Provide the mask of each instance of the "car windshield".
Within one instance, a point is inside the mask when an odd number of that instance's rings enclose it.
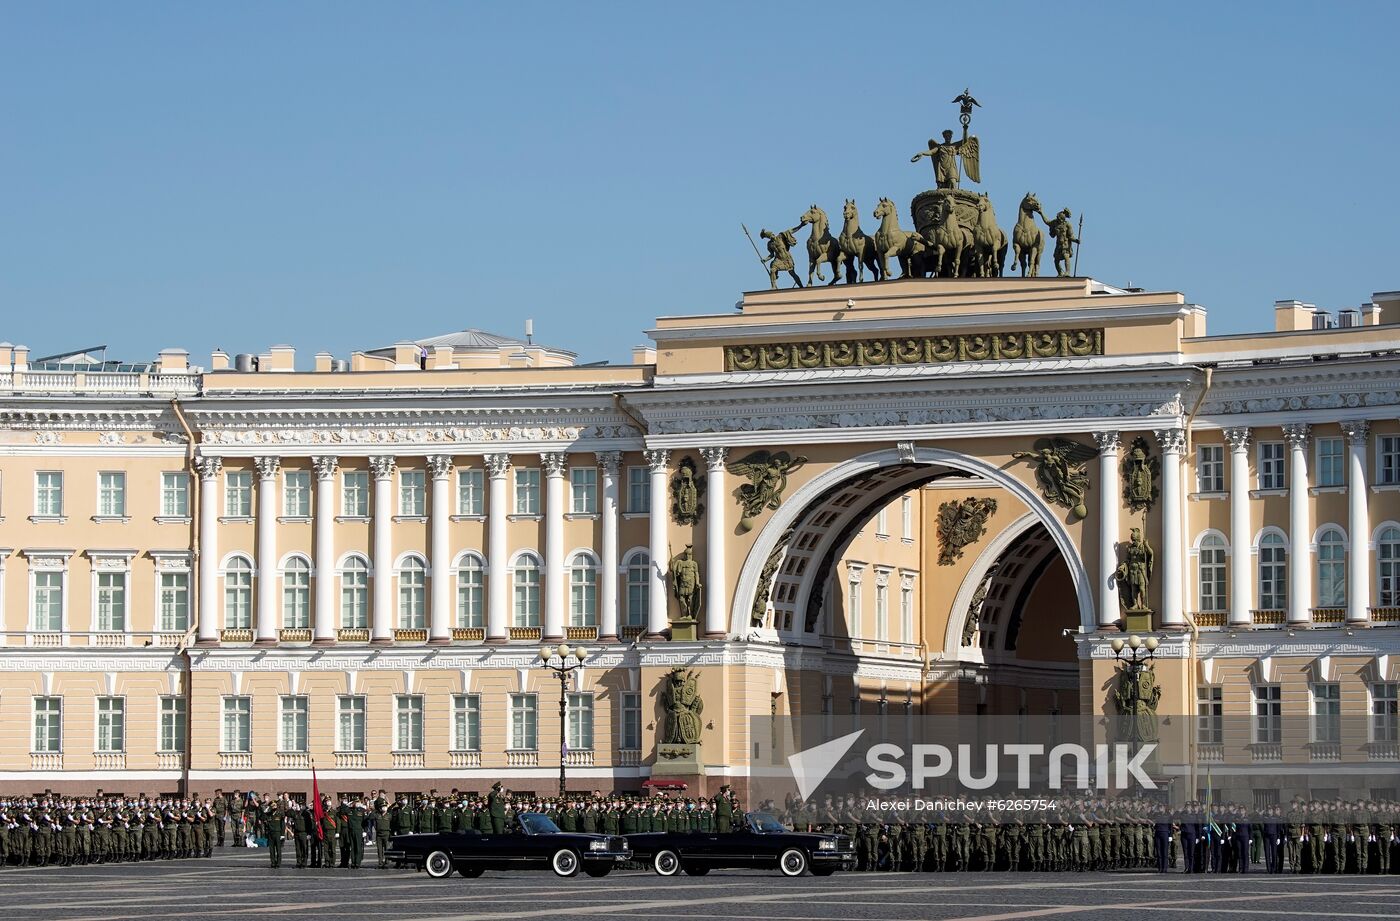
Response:
[[[550,834],[559,834],[560,830],[551,819],[545,815],[536,813],[522,813],[519,818],[520,825],[525,834],[533,835]]]
[[[752,813],[749,817],[750,826],[756,832],[762,834],[771,834],[782,833],[788,830],[779,820],[769,813]]]

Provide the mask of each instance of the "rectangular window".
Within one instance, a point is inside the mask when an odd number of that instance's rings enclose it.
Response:
[[[356,518],[368,518],[370,497],[369,475],[367,471],[347,471],[343,474],[342,485],[342,516]]]
[[[189,572],[172,572],[160,574],[160,593],[159,630],[163,632],[186,632],[189,627]]]
[[[308,518],[311,514],[311,473],[307,471],[288,471],[284,474],[283,493],[283,513],[285,517],[296,518]]]
[[[396,727],[396,750],[407,752],[423,752],[423,697],[419,695],[399,695],[395,697]]]
[[[121,472],[104,472],[99,473],[97,517],[125,517],[126,512],[125,493],[125,474]]]
[[[1260,442],[1258,446],[1258,488],[1262,490],[1280,490],[1285,488],[1285,446],[1283,442]]]
[[[281,700],[281,715],[279,741],[279,751],[289,753],[302,753],[308,751],[308,698],[304,696],[283,696]]]
[[[1271,541],[1267,540],[1261,541],[1259,549],[1259,605],[1261,610],[1285,610],[1287,603],[1286,597],[1287,581],[1287,558],[1286,551],[1281,541]]]
[[[230,753],[251,753],[251,698],[244,696],[223,698],[223,720],[222,751]]]
[[[570,693],[567,697],[566,711],[567,717],[567,732],[566,743],[568,751],[590,751],[594,748],[593,732],[594,714],[592,693]]]
[[[510,694],[509,708],[510,712],[510,750],[530,751],[537,750],[537,727],[536,694]]]
[[[1198,445],[1197,472],[1197,491],[1201,493],[1215,493],[1224,491],[1224,446],[1219,444]]]
[[[889,532],[888,527],[888,510],[886,506],[879,509],[876,518],[876,537],[887,537]]]
[[[341,572],[341,628],[346,629],[366,629],[368,625],[368,569],[365,563],[357,558],[352,558]]]
[[[484,613],[483,604],[483,592],[484,573],[481,562],[475,557],[468,557],[457,569],[457,619],[456,626],[460,628],[479,628],[483,626]]]
[[[624,692],[621,697],[620,747],[622,750],[635,751],[641,749],[641,694],[636,692]]]
[[[1341,732],[1341,706],[1340,685],[1336,683],[1317,683],[1312,685],[1313,711],[1312,742],[1325,743],[1339,743]]]
[[[159,751],[167,753],[184,752],[186,747],[186,701],[183,697],[171,696],[161,696],[159,706]]]
[[[40,632],[59,632],[63,629],[64,587],[64,572],[34,572],[33,629]]]
[[[189,516],[189,478],[185,472],[164,472],[161,476],[161,517],[182,518]]]
[[[61,517],[63,513],[63,473],[55,471],[40,471],[36,475],[35,517]]]
[[[96,752],[117,753],[125,751],[125,699],[118,697],[100,697],[96,699],[97,711],[97,723]]]
[[[902,587],[900,604],[901,638],[903,642],[911,644],[915,643],[913,607],[913,591],[911,587]]]
[[[1326,437],[1316,439],[1317,464],[1316,485],[1321,487],[1338,486],[1344,485],[1346,480],[1346,460],[1344,439],[1339,437]]]
[[[481,751],[480,731],[480,696],[473,694],[462,694],[453,696],[453,751]]]
[[[571,511],[576,514],[592,514],[597,512],[597,469],[590,467],[571,468],[569,472],[571,491]]]
[[[848,624],[850,637],[859,638],[862,634],[862,626],[861,621],[862,607],[861,584],[857,579],[849,582],[849,607]]]
[[[913,496],[905,495],[901,500],[901,510],[902,538],[905,542],[914,540],[913,520]]]
[[[877,580],[875,591],[876,640],[885,643],[888,639],[888,587]]]
[[[1223,689],[1218,686],[1197,686],[1197,722],[1198,744],[1218,746],[1223,744]]]
[[[1371,717],[1371,740],[1375,742],[1395,743],[1400,741],[1400,683],[1374,683],[1371,687],[1372,698]]]
[[[466,516],[479,516],[484,514],[484,482],[483,471],[479,469],[458,469],[458,514]]]
[[[1281,688],[1277,685],[1261,685],[1254,688],[1255,705],[1254,740],[1255,744],[1272,745],[1282,744]]]
[[[1214,612],[1226,610],[1226,581],[1227,575],[1226,552],[1222,540],[1212,536],[1203,540],[1199,549],[1199,608],[1202,611]]]
[[[365,732],[366,698],[362,696],[340,696],[338,700],[337,752],[365,752]]]
[[[225,516],[235,518],[247,518],[252,516],[252,473],[248,471],[231,471],[226,474],[225,495]]]
[[[536,468],[522,468],[516,467],[514,471],[515,499],[515,515],[538,515],[540,511],[540,471]]]
[[[282,628],[287,629],[310,629],[310,569],[308,564],[300,558],[292,558],[282,575]]]
[[[425,516],[426,480],[425,472],[420,470],[401,470],[400,475],[400,491],[399,514],[403,516],[420,517]]]
[[[1382,435],[1377,438],[1376,447],[1376,484],[1395,485],[1400,484],[1400,436],[1394,435]]]
[[[127,574],[123,572],[99,572],[97,576],[96,593],[96,602],[97,606],[95,630],[99,632],[123,632],[126,628],[126,602]]]
[[[627,467],[627,504],[626,511],[631,514],[648,514],[650,510],[650,497],[649,472],[646,467]]]
[[[34,728],[33,751],[37,753],[62,753],[62,697],[35,697],[33,701],[34,711]]]

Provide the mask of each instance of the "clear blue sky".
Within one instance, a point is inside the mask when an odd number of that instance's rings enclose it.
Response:
[[[968,84],[985,107],[976,114],[984,182],[1006,227],[1024,191],[1085,214],[1082,272],[1115,283],[1179,290],[1208,308],[1214,333],[1271,327],[1273,299],[1298,298],[1336,309],[1400,286],[1397,95],[1398,3],[822,3],[672,3],[32,2],[0,1],[0,337],[44,353],[105,342],[129,361],[180,345],[205,364],[210,350],[259,351],[277,342],[337,354],[474,325],[516,335],[533,316],[538,340],[577,350],[585,360],[623,360],[658,314],[729,311],[741,291],[767,285],[739,226],[791,226],[812,201],[838,215],[843,198],[856,197],[868,232],[878,196],[895,198],[907,228],[909,198],[932,183],[928,161],[907,162],[934,132],[957,126],[952,97]]]

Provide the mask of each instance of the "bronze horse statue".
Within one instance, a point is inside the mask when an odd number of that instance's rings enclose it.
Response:
[[[814,203],[808,210],[801,215],[799,226],[810,225],[811,231],[806,243],[809,260],[808,288],[813,285],[813,275],[819,280],[826,280],[821,267],[823,262],[829,264],[832,272],[832,278],[828,285],[835,285],[839,279],[839,265],[841,261],[841,252],[837,240],[830,234],[827,214]]]
[[[937,215],[933,227],[925,231],[925,242],[930,251],[928,261],[930,269],[935,277],[961,277],[964,251],[968,252],[969,261],[975,260],[974,243],[971,233],[962,226],[952,206],[951,197],[939,201]],[[945,259],[951,255],[950,270],[945,272]]]
[[[853,199],[847,199],[843,207],[844,226],[838,240],[842,258],[846,268],[846,283],[864,282],[865,269],[869,268],[876,282],[884,279],[884,273],[877,257],[875,241],[861,230],[859,223],[858,209]]]
[[[911,262],[924,249],[923,240],[916,231],[904,231],[899,225],[898,210],[893,201],[882,197],[872,215],[882,221],[874,236],[875,244],[883,277],[889,278],[888,258],[893,255],[897,259],[902,278],[912,277]]]
[[[1043,214],[1040,204],[1033,193],[1028,192],[1020,203],[1018,218],[1013,230],[1013,243],[1016,260],[1020,267],[1022,277],[1038,277],[1041,258],[1044,246],[1044,235],[1035,220],[1035,214]]]

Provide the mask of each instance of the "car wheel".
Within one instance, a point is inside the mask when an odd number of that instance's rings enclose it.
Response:
[[[684,867],[684,871],[687,875],[694,876],[703,876],[709,873],[711,868],[705,865],[687,864]]]
[[[612,871],[612,866],[608,864],[594,866],[585,866],[584,871],[589,877],[599,878],[607,876]]]
[[[682,865],[679,856],[675,851],[668,849],[662,849],[655,854],[653,860],[653,868],[658,875],[670,877],[679,874]]]
[[[556,874],[561,877],[571,877],[577,874],[580,867],[580,860],[578,854],[571,849],[565,848],[556,852],[551,859],[551,867]]]
[[[470,878],[476,878],[481,876],[483,872],[482,868],[478,867],[473,867],[464,866],[459,867],[458,871],[463,877]]]
[[[798,877],[803,875],[807,869],[808,860],[805,853],[797,848],[789,848],[780,854],[779,867],[783,875],[790,877]]]
[[[424,862],[424,868],[428,876],[437,879],[441,879],[450,876],[453,870],[453,863],[451,857],[445,851],[435,850],[428,855]]]

